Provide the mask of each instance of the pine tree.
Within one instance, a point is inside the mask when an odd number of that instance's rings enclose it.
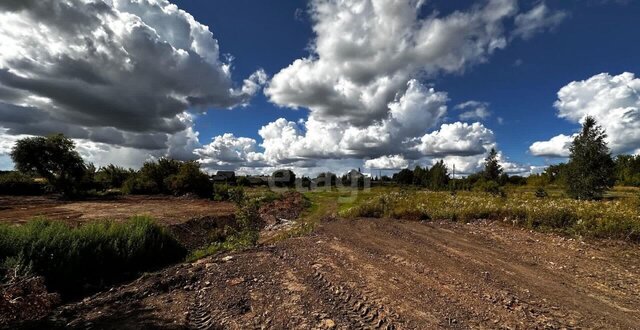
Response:
[[[494,147],[492,148],[489,153],[485,161],[485,168],[483,174],[484,178],[489,181],[493,181],[497,182],[503,172],[502,168],[498,161],[498,154]]]
[[[615,165],[605,140],[607,136],[604,130],[598,125],[593,117],[587,116],[584,121],[581,132],[576,136],[570,148],[571,153],[568,165],[567,192],[570,196],[577,199],[590,200],[601,199],[605,191],[612,187],[615,181]]]

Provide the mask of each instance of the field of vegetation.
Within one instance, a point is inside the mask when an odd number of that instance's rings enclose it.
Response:
[[[362,199],[355,205],[343,207],[340,215],[350,218],[361,217],[410,219],[415,220],[447,220],[467,222],[482,219],[496,220],[543,231],[552,231],[574,236],[608,238],[636,241],[640,241],[640,197],[635,190],[621,189],[604,201],[583,201],[567,198],[558,193],[548,195],[539,191],[528,191],[524,189],[515,189],[501,196],[478,192],[434,192],[414,190],[380,191],[376,193],[369,193],[366,199]]]

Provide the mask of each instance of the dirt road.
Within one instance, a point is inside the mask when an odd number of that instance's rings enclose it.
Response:
[[[394,220],[348,220],[324,223],[314,234],[245,252],[203,259],[196,263],[177,266],[155,274],[148,275],[133,283],[87,299],[83,302],[65,307],[58,315],[59,323],[82,327],[138,328],[145,326],[168,328],[227,328],[232,329],[269,328],[273,329],[338,328],[424,329],[429,328],[615,328],[630,329],[640,327],[640,254],[639,247],[622,243],[586,243],[487,222],[477,222],[473,224],[407,222]]]

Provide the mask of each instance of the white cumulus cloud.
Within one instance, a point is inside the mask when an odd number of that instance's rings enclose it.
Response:
[[[384,156],[373,159],[366,160],[364,164],[366,168],[373,169],[402,169],[408,167],[409,162],[401,155],[390,155],[388,156]]]
[[[632,73],[626,72],[618,75],[613,75],[606,73],[599,74],[582,81],[574,81],[561,88],[558,94],[558,100],[553,104],[558,111],[558,116],[578,125],[587,116],[593,116],[596,120],[605,130],[608,135],[607,141],[614,154],[631,153],[640,153],[640,80]],[[569,155],[570,136],[562,134],[552,138],[548,141],[537,141],[529,148],[533,155],[565,157]]]

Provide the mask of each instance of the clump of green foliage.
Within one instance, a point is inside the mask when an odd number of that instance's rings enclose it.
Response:
[[[535,196],[538,198],[546,198],[548,197],[548,193],[547,192],[544,188],[540,187],[535,191]]]
[[[167,158],[161,158],[156,161],[151,161],[145,162],[141,169],[130,176],[123,184],[123,192],[129,194],[160,194],[183,195],[189,193],[195,194],[201,197],[211,197],[213,193],[213,187],[208,175],[201,171],[199,164],[195,161],[183,162]]]
[[[37,182],[30,176],[17,172],[8,172],[0,174],[0,195],[42,195],[45,191],[45,184]]]
[[[243,186],[231,186],[225,183],[218,183],[213,185],[213,199],[216,201],[231,201],[239,205],[245,198],[245,192]]]
[[[123,187],[123,183],[136,173],[130,169],[128,170],[118,166],[111,164],[104,167],[99,168],[95,174],[94,179],[97,187],[102,190],[113,189],[119,189]]]
[[[640,242],[640,214],[634,198],[606,201],[589,201],[566,198],[550,198],[540,199],[531,194],[513,194],[509,197],[503,198],[482,193],[459,192],[455,195],[442,192],[387,192],[375,198],[370,198],[352,207],[342,210],[340,214],[346,217],[385,217],[418,220],[440,220],[471,221],[479,219],[488,219],[506,221],[534,229],[564,233],[570,235],[630,240]]]
[[[20,226],[0,225],[0,262],[5,268],[26,267],[36,274],[44,276],[50,289],[60,292],[63,296],[70,297],[86,293],[144,271],[153,270],[183,260],[187,251],[164,229],[146,217],[135,217],[124,223],[110,222],[95,222],[73,227],[63,223],[44,220],[34,220]]]

